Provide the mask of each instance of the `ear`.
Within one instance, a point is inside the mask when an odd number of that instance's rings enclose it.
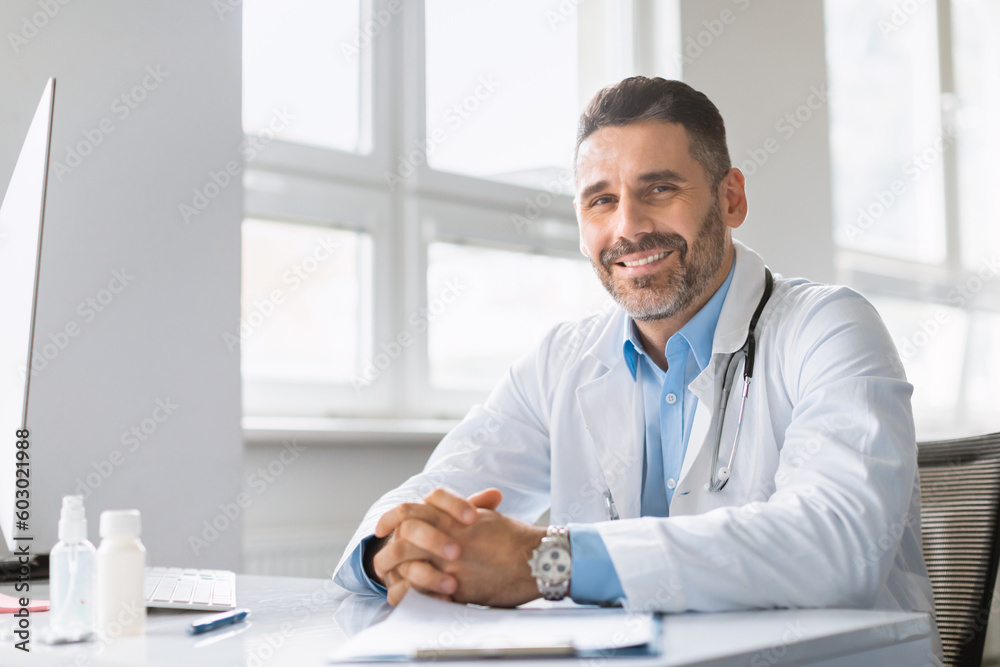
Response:
[[[746,218],[748,211],[748,204],[745,189],[745,177],[738,168],[733,167],[727,173],[719,185],[718,194],[723,221],[729,228],[736,228],[742,225]]]

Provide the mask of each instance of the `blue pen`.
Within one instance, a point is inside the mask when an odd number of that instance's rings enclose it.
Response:
[[[188,633],[193,635],[205,633],[216,629],[222,627],[240,622],[247,618],[250,612],[248,609],[236,609],[231,611],[204,617],[192,623],[187,629]]]

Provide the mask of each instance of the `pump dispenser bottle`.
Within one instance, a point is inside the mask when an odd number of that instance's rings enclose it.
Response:
[[[140,540],[140,514],[138,510],[103,511],[100,523],[101,544],[98,550],[98,630],[108,637],[141,635],[145,629],[146,612],[144,596],[145,561],[145,549]]]
[[[87,524],[82,496],[64,496],[58,528],[59,541],[50,552],[50,593],[51,601],[50,628],[55,635],[66,640],[80,640],[90,635],[94,629],[96,554],[94,546],[87,539]]]

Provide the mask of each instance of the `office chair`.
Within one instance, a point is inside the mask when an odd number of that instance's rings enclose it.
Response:
[[[987,627],[998,566],[998,527],[1000,523],[1000,432],[982,436],[917,444],[921,494],[922,547],[935,598],[936,618],[942,641],[945,664],[951,666],[981,666]]]

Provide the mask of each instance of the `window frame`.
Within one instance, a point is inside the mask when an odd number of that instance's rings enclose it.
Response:
[[[968,268],[963,262],[958,153],[961,147],[958,140],[941,154],[944,201],[944,232],[946,251],[942,261],[934,263],[910,260],[834,244],[837,281],[851,286],[866,294],[960,309],[966,316],[965,339],[971,338],[977,317],[989,313],[1000,313],[1000,280],[992,281],[959,306],[949,300],[955,288],[976,276],[979,267]],[[935,0],[940,98],[940,131],[951,136],[959,136],[956,121],[959,102],[955,82],[955,65],[953,55],[952,7],[951,0]],[[926,410],[917,416],[918,432],[954,434],[956,428],[969,432],[995,428],[996,424],[983,415],[970,414],[965,399],[974,365],[974,350],[967,344],[961,354],[959,387],[956,410]]]
[[[368,361],[383,342],[394,340],[406,328],[408,315],[427,306],[427,254],[429,243],[440,240],[581,259],[572,197],[550,191],[434,170],[425,163],[416,166],[414,173],[390,190],[386,177],[397,169],[399,157],[426,140],[424,0],[361,0],[361,26],[369,25],[374,16],[390,16],[359,57],[363,109],[367,111],[370,152],[361,154],[274,140],[245,168],[245,217],[366,231],[372,238],[372,336],[361,361]],[[376,382],[359,392],[348,385],[244,380],[244,416],[249,419],[277,416],[417,419],[461,417],[471,404],[486,399],[487,392],[442,390],[429,386],[427,331],[415,336],[414,344],[381,372]],[[577,28],[599,35],[587,56],[605,69],[581,77],[580,86],[593,85],[605,75],[622,75],[643,59],[633,37],[649,11],[663,17],[665,8],[630,2],[599,2],[577,8]],[[530,202],[551,201],[538,216],[525,215]],[[679,4],[670,0],[670,9],[678,11]]]

